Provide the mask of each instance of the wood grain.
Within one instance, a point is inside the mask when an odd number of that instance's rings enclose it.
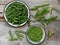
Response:
[[[46,36],[48,31],[48,30],[52,30],[51,31],[56,33],[54,37],[53,37],[49,40],[45,39],[45,41],[41,44],[38,45],[60,45],[60,13],[53,12],[54,15],[59,17],[58,18],[55,22],[53,22],[47,26],[46,26],[45,30],[46,32]],[[13,0],[1,0],[0,3],[0,33],[3,34],[2,36],[6,36],[8,34],[6,34],[8,30],[14,31],[17,30],[22,30],[27,31],[28,27],[27,25],[26,25],[22,27],[16,28],[11,26],[6,23],[4,18],[3,15],[3,11],[7,3],[8,3]],[[26,3],[29,7],[30,8],[36,5],[41,5],[39,4],[45,1],[53,1],[51,0],[21,0]],[[33,45],[31,44],[27,41],[25,34],[24,36],[24,39],[18,43],[20,43],[20,45]],[[31,16],[31,25],[36,24],[38,24],[38,22],[36,22]],[[34,12],[30,11],[32,15],[33,13],[34,15]],[[56,28],[56,30],[54,32],[53,29]],[[56,1],[58,0],[54,0]],[[0,37],[1,37],[1,36],[0,36]]]
[[[0,16],[0,19],[4,19],[4,17],[2,16]]]
[[[8,3],[13,0],[8,0],[10,1],[7,0],[5,1],[0,2],[0,14],[3,16],[3,12],[4,9],[7,3]],[[33,3],[32,1],[28,0],[29,1],[24,0],[23,2],[27,3],[29,7],[30,8],[34,6],[35,5],[39,5],[40,3],[41,2],[35,3],[37,2]],[[58,16],[57,20],[60,20],[60,13],[59,13],[55,11],[54,10],[53,15]],[[31,14],[34,14],[32,11]],[[33,5],[32,6],[32,4],[33,4]],[[58,6],[57,5],[57,7],[58,7]],[[59,9],[58,8],[58,10],[59,10]],[[1,13],[2,13],[2,14],[1,14]]]
[[[14,1],[12,0],[1,0],[0,3],[0,5],[5,5],[11,1]]]

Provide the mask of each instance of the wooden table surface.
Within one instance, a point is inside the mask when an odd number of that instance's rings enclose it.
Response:
[[[57,20],[53,22],[47,26],[45,28],[46,33],[46,37],[45,41],[41,44],[39,45],[60,45],[60,13],[53,12],[54,15],[58,16]],[[7,35],[8,31],[9,30],[10,30],[14,32],[16,30],[20,30],[18,29],[22,30],[27,31],[28,27],[27,24],[22,27],[16,28],[12,27],[5,22],[4,19],[3,20],[3,22],[0,18],[0,45],[33,45],[31,44],[27,41],[25,34],[24,37],[25,38],[21,41],[18,41],[14,42],[14,43],[9,41],[8,38],[8,33]],[[44,2],[44,3],[48,3],[46,2],[53,4],[51,5],[55,5],[58,10],[60,10],[60,7],[58,6],[60,6],[58,1],[56,0],[21,0],[26,3],[29,7],[30,8],[36,5],[39,5]],[[11,0],[0,0],[0,16],[2,16],[3,19],[3,13],[4,8],[8,2],[13,1]],[[55,32],[54,38],[53,36],[50,40],[47,40],[47,34],[48,30],[51,30],[53,32]],[[32,22],[31,20],[31,25],[36,24],[39,22]],[[35,14],[31,11],[30,10],[31,14]],[[30,19],[33,20],[33,18]],[[18,43],[17,44],[17,42],[18,42]]]

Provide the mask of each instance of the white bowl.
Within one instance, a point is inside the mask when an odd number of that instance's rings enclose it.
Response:
[[[9,25],[16,27],[22,26],[27,23],[28,20],[30,15],[29,13],[29,9],[26,3],[25,3],[21,1],[12,1],[10,2],[5,6],[3,14],[6,21]],[[7,7],[14,2],[19,2],[25,5],[28,11],[28,19],[23,23],[19,25],[11,24],[13,23],[8,22],[5,11],[6,11]]]
[[[39,44],[43,42],[45,38],[45,31],[40,25],[40,29],[41,28],[43,32],[43,36],[41,40],[39,42],[35,42],[29,39],[27,34],[27,40],[31,43],[34,44]],[[27,33],[28,33],[29,29],[33,26],[39,26],[37,25],[33,25],[28,29]]]

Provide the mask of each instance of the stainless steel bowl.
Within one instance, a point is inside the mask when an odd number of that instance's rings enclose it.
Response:
[[[30,43],[35,44],[39,44],[43,42],[45,38],[45,31],[43,27],[39,24],[34,24],[36,25],[32,25],[32,26],[28,28],[27,35],[27,39]],[[35,42],[29,39],[28,37],[28,33],[29,29],[33,26],[37,26],[41,28],[43,32],[43,36],[41,40],[39,42]]]
[[[27,23],[28,20],[30,16],[29,9],[26,3],[25,3],[21,1],[12,1],[10,2],[5,6],[3,14],[6,21],[9,25],[16,27],[22,26]],[[8,22],[5,11],[6,11],[7,7],[14,2],[19,2],[25,5],[28,11],[28,19],[23,23],[19,25],[11,24],[13,23]]]

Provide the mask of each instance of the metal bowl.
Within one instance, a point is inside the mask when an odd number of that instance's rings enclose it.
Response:
[[[3,14],[6,21],[9,25],[16,27],[22,26],[27,23],[28,20],[30,16],[29,9],[26,3],[25,3],[21,1],[12,1],[10,2],[5,6]],[[6,11],[7,7],[11,4],[15,2],[19,2],[25,5],[28,11],[28,19],[23,23],[19,25],[11,24],[13,23],[8,22],[5,11]]]
[[[39,44],[43,42],[45,38],[45,31],[43,27],[41,26],[38,25],[40,24],[36,25],[38,24],[34,25],[33,25],[30,27],[29,28],[27,32],[27,40],[32,44]],[[29,29],[33,26],[37,26],[41,28],[43,32],[43,36],[41,40],[39,42],[35,42],[29,39],[28,37],[28,33]]]

